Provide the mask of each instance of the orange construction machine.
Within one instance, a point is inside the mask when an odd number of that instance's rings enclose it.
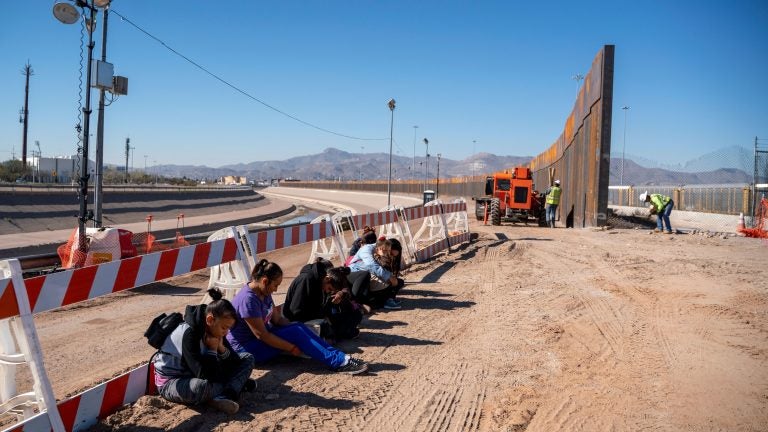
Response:
[[[486,178],[485,192],[486,196],[482,197],[474,197],[476,216],[478,220],[488,219],[492,225],[500,225],[502,221],[509,222],[536,222],[541,226],[546,226],[545,211],[545,197],[535,191],[530,169],[526,167],[515,167],[511,173],[507,170],[496,173]]]

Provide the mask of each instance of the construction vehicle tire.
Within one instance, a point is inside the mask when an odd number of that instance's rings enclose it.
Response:
[[[490,217],[492,225],[497,226],[501,225],[500,203],[499,199],[497,197],[491,201],[490,208]]]

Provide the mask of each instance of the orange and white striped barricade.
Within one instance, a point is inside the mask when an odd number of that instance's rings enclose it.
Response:
[[[44,367],[43,358],[38,337],[34,323],[26,286],[23,278],[20,264],[17,259],[0,261],[0,305],[3,309],[3,317],[0,321],[0,374],[4,382],[0,383],[0,415],[7,413],[15,413],[19,422],[29,422],[35,426],[35,430],[43,430],[66,431],[58,410],[52,388]],[[16,367],[23,364],[28,364],[33,378],[33,391],[18,394],[16,387]]]
[[[442,213],[442,204],[439,199],[428,202],[424,207],[412,207],[405,210],[410,220],[423,219],[421,226],[413,237],[413,245],[416,257],[416,261],[421,262],[428,259],[447,247],[448,247],[447,234],[445,227],[445,220]]]
[[[312,242],[312,249],[307,263],[313,263],[319,257],[331,261],[337,256],[342,264],[345,257],[343,249],[334,228],[334,222],[332,216],[329,214],[324,214],[315,218],[310,225],[321,223],[325,223],[331,227],[332,235],[320,238],[318,238]]]
[[[403,247],[402,257],[406,264],[412,264],[414,260],[414,255],[411,249],[411,243],[410,230],[408,227],[408,236],[405,234],[407,225],[402,217],[403,211],[402,207],[393,206],[389,206],[381,209],[381,212],[386,212],[395,211],[395,220],[379,226],[379,237],[383,236],[389,239],[397,239]]]
[[[27,344],[20,349],[29,352],[30,363],[36,383],[35,399],[45,402],[55,400],[45,377],[40,346],[31,315],[181,275],[238,259],[238,249],[234,237],[125,259],[30,278],[22,280],[19,262],[15,260],[0,262],[4,268],[12,268],[10,277],[0,278],[0,320],[21,319],[22,330],[15,333]],[[49,406],[39,408],[47,411],[30,418],[24,418],[10,428],[14,431],[33,430],[79,431],[94,425],[99,419],[114,412],[123,405],[134,402],[148,391],[147,385],[148,363],[140,367],[56,404],[56,408]]]
[[[350,247],[347,243],[344,233],[346,225],[348,231],[351,231],[353,236],[353,241],[359,237],[358,233],[353,228],[353,224],[351,220],[352,216],[352,212],[349,210],[343,210],[332,215],[333,227],[339,242],[342,252],[342,256],[345,257],[349,254]]]
[[[446,215],[446,221],[447,237],[449,241],[449,245],[453,246],[470,240],[470,235],[468,221],[466,201],[464,198],[457,198],[452,203],[443,205],[443,210]]]
[[[256,263],[255,258],[255,250],[248,240],[248,231],[245,226],[238,226],[224,228],[215,232],[208,237],[208,241],[222,240],[228,238],[234,239],[238,252],[239,259],[224,263],[211,267],[209,278],[208,288],[218,287],[223,293],[225,299],[232,300],[236,294],[250,279],[250,274]],[[206,294],[202,299],[200,303],[207,303],[211,301]]]

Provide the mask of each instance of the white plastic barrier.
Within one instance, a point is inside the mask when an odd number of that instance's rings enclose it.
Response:
[[[0,298],[7,302],[5,306],[9,308],[16,306],[17,316],[0,320],[0,375],[4,379],[0,386],[0,414],[14,413],[20,421],[35,417],[36,410],[41,413],[38,423],[45,430],[66,431],[56,404],[56,400],[44,366],[42,354],[19,261],[13,258],[12,260],[0,261],[0,278],[9,281],[1,292]],[[17,394],[15,373],[17,366],[25,363],[29,365],[33,379],[33,391]]]
[[[345,255],[338,235],[336,235],[336,230],[334,230],[334,235],[313,241],[312,246],[312,250],[307,263],[313,263],[319,257],[331,261],[335,258],[338,258],[343,264]],[[315,218],[310,224],[315,224],[324,222],[334,226],[333,218],[328,214],[324,214]]]
[[[350,228],[353,234],[353,241],[359,237],[358,233],[354,229],[352,218],[354,216],[350,210],[343,210],[333,215],[332,217],[334,232],[338,234],[338,239],[343,257],[347,257],[351,246],[347,244],[344,234],[344,226],[345,222]]]
[[[379,233],[379,237],[383,236],[389,239],[397,239],[403,247],[402,258],[406,265],[412,264],[415,260],[415,255],[413,252],[412,241],[412,237],[406,220],[402,217],[404,208],[395,206],[388,206],[380,210],[384,212],[394,211],[396,215],[396,219],[386,224],[380,226]]]
[[[469,232],[468,216],[466,211],[458,211],[454,212],[450,212],[446,218],[446,227],[450,235],[452,233],[460,233]],[[466,201],[463,197],[452,200],[452,204],[458,204],[466,207]]]
[[[442,202],[439,200],[434,200],[427,203],[424,207],[426,209],[435,209],[425,216],[422,225],[413,237],[413,243],[416,250],[422,249],[426,246],[433,244],[439,241],[447,239],[447,232],[445,218],[442,212]]]
[[[234,238],[238,249],[239,260],[231,261],[211,267],[210,272],[208,288],[219,288],[223,293],[225,299],[232,300],[236,294],[243,285],[250,281],[250,274],[256,263],[256,253],[254,247],[248,240],[248,230],[243,226],[223,228],[210,235],[207,240],[208,242],[230,238]],[[200,302],[209,304],[210,300],[206,294]]]

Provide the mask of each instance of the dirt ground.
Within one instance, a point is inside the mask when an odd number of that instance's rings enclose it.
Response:
[[[650,234],[646,229],[556,229],[516,226],[491,227],[470,220],[474,241],[407,270],[402,310],[378,312],[363,320],[360,338],[340,344],[340,348],[370,362],[370,372],[359,376],[335,375],[313,361],[286,357],[257,367],[251,376],[259,381],[256,392],[242,395],[240,412],[230,417],[205,407],[189,408],[148,395],[96,425],[96,431],[282,431],[583,431],[690,430],[768,431],[768,244],[755,239],[707,234]],[[153,352],[140,335],[153,316],[200,300],[208,275],[202,273],[36,316],[48,372],[58,398],[63,398],[147,360]],[[282,264],[287,276],[293,276],[308,257],[308,245],[271,253],[267,258]],[[286,277],[275,299],[280,301],[292,278]]]

